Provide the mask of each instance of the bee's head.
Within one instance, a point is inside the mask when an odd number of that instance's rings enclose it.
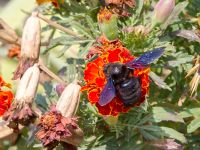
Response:
[[[117,76],[123,73],[125,68],[126,67],[122,64],[117,62],[115,63],[111,63],[107,64],[104,68],[104,72],[106,75],[107,76],[113,76],[111,77]]]

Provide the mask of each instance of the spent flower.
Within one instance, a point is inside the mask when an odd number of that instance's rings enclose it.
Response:
[[[40,121],[38,125],[39,130],[36,134],[36,137],[42,142],[44,146],[50,149],[55,148],[60,142],[63,146],[63,142],[76,146],[80,144],[80,143],[83,139],[83,132],[79,127],[77,124],[78,120],[78,118],[74,116],[76,112],[79,105],[80,95],[80,90],[81,88],[75,80],[74,82],[69,84],[64,90],[61,95],[56,105],[57,106],[52,106],[50,111],[45,113],[40,119]]]

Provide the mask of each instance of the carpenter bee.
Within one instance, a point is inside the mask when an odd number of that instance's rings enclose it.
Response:
[[[118,62],[110,63],[104,66],[104,73],[107,79],[107,82],[105,86],[100,95],[100,98],[98,103],[102,106],[103,106],[109,103],[116,96],[120,98],[123,102],[124,106],[130,106],[136,103],[140,100],[141,96],[141,82],[139,77],[134,77],[132,74],[135,68],[145,68],[149,66],[154,60],[159,58],[163,53],[164,52],[164,48],[157,48],[153,50],[145,53],[139,57],[124,64]]]

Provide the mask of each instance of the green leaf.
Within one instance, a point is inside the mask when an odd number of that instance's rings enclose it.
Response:
[[[188,4],[189,3],[185,1],[185,2],[178,3],[173,10],[171,14],[167,20],[166,20],[164,24],[161,25],[161,27],[164,31],[170,24],[172,24],[177,21],[178,21],[178,17],[179,15],[185,8]]]
[[[178,140],[183,143],[187,143],[187,141],[184,135],[184,134],[181,133],[171,128],[165,127],[160,127],[162,131],[163,133],[164,131],[164,136],[171,138],[173,138],[177,140]]]
[[[200,117],[198,118],[197,118],[191,121],[191,122],[187,127],[187,133],[191,133],[198,129],[200,126]]]
[[[186,109],[178,114],[180,115],[178,116],[182,116],[180,117],[185,118],[193,116],[200,116],[200,108],[192,108],[190,109]]]
[[[168,108],[160,107],[153,107],[152,111],[153,113],[153,119],[155,122],[168,121],[179,122],[184,123],[184,121],[179,115],[179,114]]]
[[[165,83],[163,79],[162,79],[157,75],[153,72],[151,71],[149,75],[150,75],[151,79],[155,82],[155,84],[159,86],[160,88],[167,89],[170,91],[172,91],[172,89]]]
[[[144,1],[142,0],[136,0],[137,7],[135,8],[137,8],[136,13],[138,15],[140,15],[144,4]]]
[[[194,56],[190,55],[186,54],[188,53],[183,53],[179,52],[175,54],[174,53],[174,57],[177,59],[169,61],[168,60],[168,65],[172,67],[176,67],[181,65],[182,64],[186,64],[184,63],[191,62],[193,60]]]
[[[183,143],[186,143],[187,141],[184,135],[185,134],[183,134],[179,132],[174,129],[167,127],[161,127],[152,125],[149,125],[145,126],[139,127],[146,130],[153,131],[158,133],[162,136],[163,136],[176,139],[177,140],[178,140]]]

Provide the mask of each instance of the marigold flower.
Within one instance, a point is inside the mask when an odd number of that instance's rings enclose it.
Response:
[[[16,45],[11,45],[13,46],[9,49],[8,54],[9,59],[10,58],[14,58],[15,57],[20,58],[20,48],[21,50],[20,46]]]
[[[10,108],[12,101],[14,97],[12,92],[10,91],[3,91],[1,88],[2,87],[7,86],[5,87],[11,88],[11,85],[10,84],[5,82],[1,76],[0,74],[0,117],[1,116]]]
[[[10,108],[12,101],[14,97],[12,92],[10,91],[0,91],[0,116],[1,116]]]
[[[127,112],[131,107],[125,107],[121,99],[116,96],[112,101],[104,106],[100,106],[98,103],[100,95],[107,81],[103,71],[104,66],[109,63],[112,62],[116,62],[125,63],[129,61],[134,59],[135,57],[131,55],[131,53],[127,49],[123,47],[120,41],[116,40],[111,42],[105,40],[102,42],[102,47],[98,49],[102,48],[101,53],[98,58],[88,63],[84,72],[84,79],[86,83],[86,84],[83,88],[82,86],[82,91],[83,91],[87,90],[88,94],[88,98],[91,104],[95,104],[98,109],[100,114],[103,115],[111,115],[116,116],[121,112]],[[142,95],[140,101],[137,103],[132,105],[132,107],[134,106],[139,106],[145,100],[145,96],[148,92],[149,88],[149,78],[148,74],[150,69],[148,68],[144,68],[146,69],[136,69],[134,70],[133,75],[139,77],[141,80],[141,87]],[[113,44],[113,42],[117,43],[117,46]],[[110,43],[111,45],[108,44]]]
[[[39,4],[38,5],[44,4],[42,3],[47,3],[51,2],[55,7],[56,8],[60,8],[60,4],[59,6],[60,3],[64,3],[64,0],[61,0],[61,2],[58,0],[37,0],[35,1]]]

